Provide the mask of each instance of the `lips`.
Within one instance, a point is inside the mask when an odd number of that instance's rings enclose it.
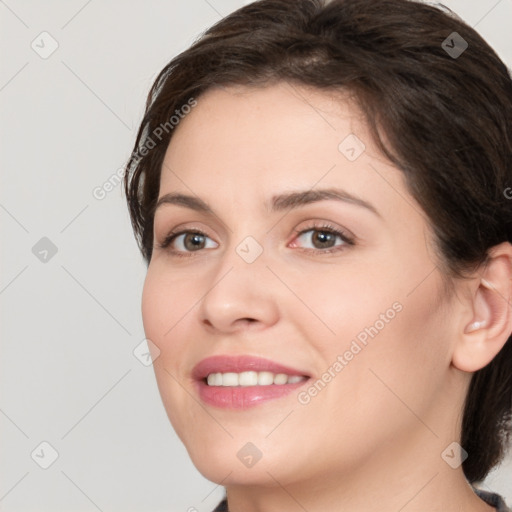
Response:
[[[207,405],[224,409],[244,410],[279,399],[284,400],[295,392],[309,381],[310,376],[302,370],[283,365],[267,359],[247,355],[231,356],[218,355],[204,359],[193,368],[192,375],[195,380],[195,389],[200,400]],[[233,374],[243,375],[246,372],[251,372],[254,379],[254,373],[258,374],[258,385],[208,385],[207,380],[208,375],[214,375],[216,380],[220,375],[233,377]],[[282,381],[278,374],[284,374],[290,376],[285,384],[268,382],[268,377],[271,373]],[[263,374],[267,377],[266,384],[260,383],[260,378]],[[290,382],[293,376],[303,377],[298,381]]]
[[[210,373],[228,373],[226,372],[240,373],[246,371],[267,371],[275,374],[282,373],[288,375],[294,375],[307,377],[311,377],[302,370],[283,365],[267,359],[247,355],[231,356],[218,355],[206,358],[196,365],[192,371],[192,375],[195,380],[204,381]]]

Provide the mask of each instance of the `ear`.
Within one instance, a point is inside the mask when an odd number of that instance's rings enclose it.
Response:
[[[452,364],[458,369],[468,372],[474,372],[486,366],[499,352],[506,343],[512,332],[512,245],[506,241],[490,249],[488,259],[476,273],[469,286],[466,314],[457,333],[457,338],[452,356]]]

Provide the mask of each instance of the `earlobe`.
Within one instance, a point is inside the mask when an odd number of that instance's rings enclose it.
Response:
[[[493,248],[485,265],[476,275],[471,285],[472,290],[468,299],[468,308],[471,314],[469,320],[462,327],[452,355],[452,364],[458,369],[468,372],[474,372],[486,366],[500,351],[512,333],[512,309],[510,303],[510,299],[512,295],[512,245],[506,242]]]

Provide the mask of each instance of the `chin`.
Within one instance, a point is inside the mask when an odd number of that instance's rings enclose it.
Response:
[[[230,439],[223,443],[219,443],[214,446],[205,446],[205,443],[194,443],[194,448],[190,448],[186,445],[189,456],[196,469],[207,479],[221,485],[263,485],[276,484],[269,473],[277,477],[278,466],[283,469],[283,465],[274,459],[277,453],[273,452],[273,457],[267,457],[261,452],[260,459],[255,447],[245,442],[240,442],[234,439]]]
[[[281,483],[288,480],[286,477],[271,469],[267,469],[260,461],[255,467],[249,468],[244,467],[240,464],[218,464],[218,461],[202,461],[202,465],[194,463],[200,474],[210,481],[223,486],[252,486],[273,487],[277,485],[276,480]]]

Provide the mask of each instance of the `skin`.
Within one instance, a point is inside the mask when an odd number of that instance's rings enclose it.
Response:
[[[154,344],[154,372],[168,417],[198,470],[208,479],[226,486],[230,512],[325,511],[349,510],[390,512],[447,511],[494,511],[473,493],[459,465],[455,470],[440,456],[452,442],[458,441],[462,406],[472,372],[484,366],[499,352],[512,328],[509,306],[512,252],[510,243],[497,246],[488,265],[471,279],[456,282],[453,294],[445,289],[425,214],[407,190],[401,173],[379,154],[356,107],[345,97],[281,83],[264,88],[227,87],[208,90],[175,130],[162,165],[160,196],[173,191],[200,197],[213,208],[212,216],[178,205],[163,204],[155,213],[155,248],[144,285],[142,309],[145,334]],[[364,328],[371,326],[397,302],[402,308],[307,405],[299,402],[296,393],[243,411],[218,408],[200,403],[191,375],[192,368],[205,357],[220,354],[247,354],[264,357],[301,370],[319,380]],[[285,212],[269,213],[264,206],[275,193],[338,187],[372,204],[380,215],[354,204],[326,199]],[[197,229],[207,233],[203,247],[195,251],[179,236],[172,246],[183,258],[157,246],[171,230]],[[353,246],[336,237],[327,245],[318,244],[316,229],[300,236],[294,231],[310,229],[312,222],[322,227],[325,222],[357,237]],[[349,161],[337,146],[353,132],[367,147],[355,161]],[[235,248],[249,235],[264,249],[252,264],[242,260]],[[247,442],[255,444],[263,457],[249,469],[236,456]],[[486,321],[486,326],[468,333],[468,326],[474,321]],[[326,248],[342,249],[326,254]]]

